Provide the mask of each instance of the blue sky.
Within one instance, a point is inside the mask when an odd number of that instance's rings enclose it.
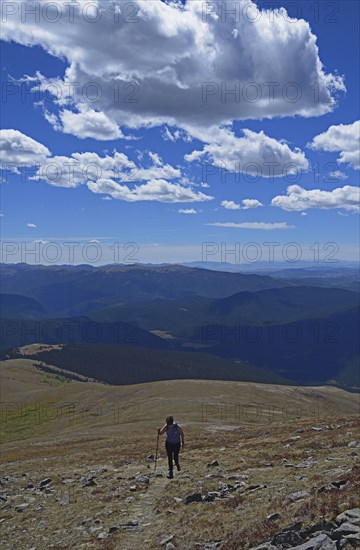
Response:
[[[138,262],[156,262],[202,260],[203,242],[226,243],[230,249],[234,243],[257,243],[267,260],[264,242],[279,242],[278,253],[287,242],[299,243],[303,259],[312,259],[311,243],[320,242],[320,259],[326,257],[326,242],[337,243],[336,259],[358,260],[359,126],[354,124],[359,118],[359,38],[358,33],[359,5],[358,1],[326,2],[238,1],[238,14],[231,16],[232,1],[202,4],[202,11],[192,3],[176,4],[157,1],[138,4],[134,21],[124,10],[116,20],[107,3],[99,2],[99,21],[90,23],[88,14],[76,13],[72,23],[62,2],[58,1],[59,22],[48,21],[55,14],[40,12],[38,21],[22,10],[28,2],[19,2],[15,14],[10,7],[3,13],[2,70],[2,151],[1,220],[2,238],[5,242],[46,244],[97,241],[102,248],[100,263],[112,262],[111,243],[136,243]],[[100,100],[88,101],[77,89],[91,89],[91,81],[102,94]],[[61,181],[42,177],[50,163],[62,171]],[[71,183],[65,167],[80,163],[81,173]],[[7,252],[4,261],[32,260],[21,253],[21,246],[14,254]],[[64,88],[70,81],[78,84],[72,98],[65,97]],[[120,154],[121,174],[115,172],[115,151]],[[122,101],[114,101],[114,82],[118,83]],[[273,99],[264,83],[275,82]],[[261,99],[245,98],[245,93],[261,93]],[[101,175],[92,171],[98,157]],[[269,162],[275,171],[274,177],[267,177]],[[70,263],[65,251],[58,263]],[[62,90],[57,97],[48,93],[50,89]],[[109,157],[105,174],[101,159]],[[233,260],[216,254],[213,260]],[[132,92],[135,102],[123,101]],[[118,260],[127,259],[123,248]],[[313,89],[321,90],[315,101]],[[250,3],[253,11],[244,11]]]

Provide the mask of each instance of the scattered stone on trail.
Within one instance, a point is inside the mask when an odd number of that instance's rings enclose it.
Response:
[[[170,542],[166,544],[166,550],[174,550],[177,548]]]
[[[86,482],[83,486],[84,487],[96,486],[97,484],[94,479],[90,479],[90,480]]]
[[[233,480],[238,481],[246,480],[250,477],[247,475],[230,475],[225,477],[229,480]]]
[[[136,492],[137,487],[135,486],[137,485],[134,485],[130,486],[129,490],[132,492]]]
[[[257,485],[251,485],[245,488],[247,489],[244,490],[252,492],[260,489],[267,488],[267,485],[263,484],[259,484]],[[244,483],[243,485],[245,485]]]
[[[52,482],[51,478],[47,478],[45,479],[41,481],[40,480],[39,486],[40,488],[44,487],[48,485]]]
[[[173,533],[172,535],[166,536],[160,541],[160,545],[163,546],[165,545],[172,540],[173,540],[174,536]]]
[[[270,543],[264,543],[256,547],[249,549],[252,550],[276,550],[276,547],[274,546]]]
[[[354,441],[352,441],[348,443],[348,447],[360,447],[360,442]]]
[[[127,497],[124,501],[126,504],[130,504],[131,502],[135,500],[136,499],[132,496]]]
[[[90,533],[93,533],[97,531],[101,530],[101,527],[97,525],[94,525],[90,527],[89,530]]]
[[[216,550],[220,548],[223,542],[224,541],[215,541],[213,542],[208,542],[204,544],[203,549],[206,550]]]
[[[60,500],[60,505],[65,506],[70,504],[70,496],[68,495],[64,495]]]
[[[277,521],[275,520],[281,519],[281,515],[278,513],[271,513],[273,514],[268,515],[266,519],[269,521]]]
[[[313,460],[312,457],[308,457],[310,458],[305,459],[295,466],[297,468],[308,468],[318,463],[316,462],[318,461]]]
[[[43,520],[41,520],[38,524],[38,528],[42,529],[46,529],[47,527],[47,522]]]
[[[120,523],[120,527],[126,530],[132,531],[142,531],[142,527],[140,526],[139,525],[137,520],[130,520],[125,523],[121,524]]]
[[[210,491],[203,495],[200,493],[196,493],[189,495],[182,500],[175,497],[173,498],[178,502],[183,502],[184,504],[188,504],[192,502],[211,502],[217,499],[223,499],[229,497],[230,493],[245,488],[246,484],[243,482],[238,482],[233,485],[228,483],[220,482],[218,491]],[[267,487],[265,485],[253,486],[259,488]]]
[[[319,493],[320,493],[337,490],[338,489],[342,489],[348,482],[348,480],[341,480],[337,481],[334,481],[326,485],[320,487],[317,491]]]
[[[109,533],[112,533],[118,531],[120,529],[119,526],[115,525],[111,526],[109,528]]]
[[[214,467],[219,466],[219,462],[216,460],[212,461],[212,462],[207,464],[207,467]]]
[[[209,491],[205,497],[203,497],[204,502],[205,501],[209,501],[208,502],[214,501],[217,498],[221,498],[221,493],[217,491]]]
[[[150,480],[148,476],[140,475],[135,478],[136,483],[143,484],[149,484],[149,482]]]
[[[184,500],[184,504],[188,504],[194,502],[202,502],[202,497],[201,493],[193,493],[195,494],[188,495]]]
[[[108,537],[108,533],[104,532],[101,532],[98,536],[97,538],[100,540],[106,539]]]
[[[305,491],[300,491],[294,492],[286,496],[286,500],[289,502],[294,502],[298,500],[300,500],[306,497],[310,496],[310,494],[309,492],[304,490]]]
[[[31,504],[28,503],[23,503],[19,504],[15,506],[15,509],[17,512],[21,512]]]
[[[344,479],[342,480],[331,482],[331,484],[337,488],[339,488],[343,486],[347,483],[348,483],[348,479]]]

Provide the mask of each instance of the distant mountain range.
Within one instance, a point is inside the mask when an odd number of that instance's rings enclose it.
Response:
[[[241,291],[253,291],[286,286],[287,283],[265,275],[219,272],[182,266],[147,267],[140,265],[111,265],[86,270],[81,266],[50,266],[19,264],[2,264],[0,268],[0,278],[1,292],[7,294],[17,294],[37,300],[51,315],[60,314],[68,315],[72,307],[72,314],[86,314],[89,310],[89,303],[92,310],[119,302],[129,304],[157,298],[168,299],[182,298],[186,296],[200,296],[212,298],[222,298]]]
[[[237,369],[240,363],[248,369],[263,369],[256,373],[256,380],[270,381],[289,380],[293,383],[333,383],[353,389],[360,388],[358,373],[359,347],[359,296],[356,270],[350,268],[285,270],[272,275],[228,272],[176,265],[148,266],[143,265],[75,266],[51,266],[3,263],[0,267],[1,347],[3,351],[33,343],[66,344],[68,361],[75,365],[70,346],[81,346],[80,369],[86,368],[91,352],[100,360],[96,350],[101,348],[104,357],[109,353],[111,358],[110,367],[115,369],[113,362],[132,361],[136,365],[142,381],[152,376],[182,377],[180,369],[185,369],[184,356],[188,360],[195,377],[203,377],[209,357],[226,360],[228,365],[214,365],[210,370],[212,378],[241,380],[232,372],[235,364],[237,376],[246,375]],[[166,365],[166,353],[172,367],[156,369],[155,364]],[[86,376],[98,378],[92,373],[80,372]]]

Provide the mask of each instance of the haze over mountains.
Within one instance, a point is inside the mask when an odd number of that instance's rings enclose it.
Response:
[[[18,264],[2,264],[0,270],[1,296],[1,347],[3,355],[17,356],[16,348],[31,343],[66,344],[51,357],[65,368],[65,356],[71,370],[110,383],[131,383],[177,378],[201,378],[311,384],[329,383],[356,390],[360,387],[358,369],[359,353],[359,275],[355,267],[324,269],[277,270],[270,275],[223,271],[178,265],[112,265],[97,267],[87,265],[53,266]],[[98,370],[92,361],[91,372],[83,372],[91,357],[97,357]],[[118,374],[109,375],[109,364],[116,370]]]

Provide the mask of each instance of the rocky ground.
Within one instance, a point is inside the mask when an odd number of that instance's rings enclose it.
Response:
[[[150,549],[210,549],[234,550],[254,548],[276,550],[289,548],[334,550],[360,547],[360,469],[358,465],[360,451],[358,419],[353,415],[334,419],[329,423],[305,419],[265,426],[248,425],[224,428],[220,426],[188,427],[186,431],[186,446],[181,455],[182,472],[176,472],[173,480],[166,479],[166,459],[162,440],[156,472],[154,458],[154,434],[128,433],[120,440],[104,432],[96,437],[68,435],[9,443],[2,446],[2,459],[6,469],[0,479],[1,547],[5,550],[33,550],[79,548],[93,549],[97,548],[127,550]]]

